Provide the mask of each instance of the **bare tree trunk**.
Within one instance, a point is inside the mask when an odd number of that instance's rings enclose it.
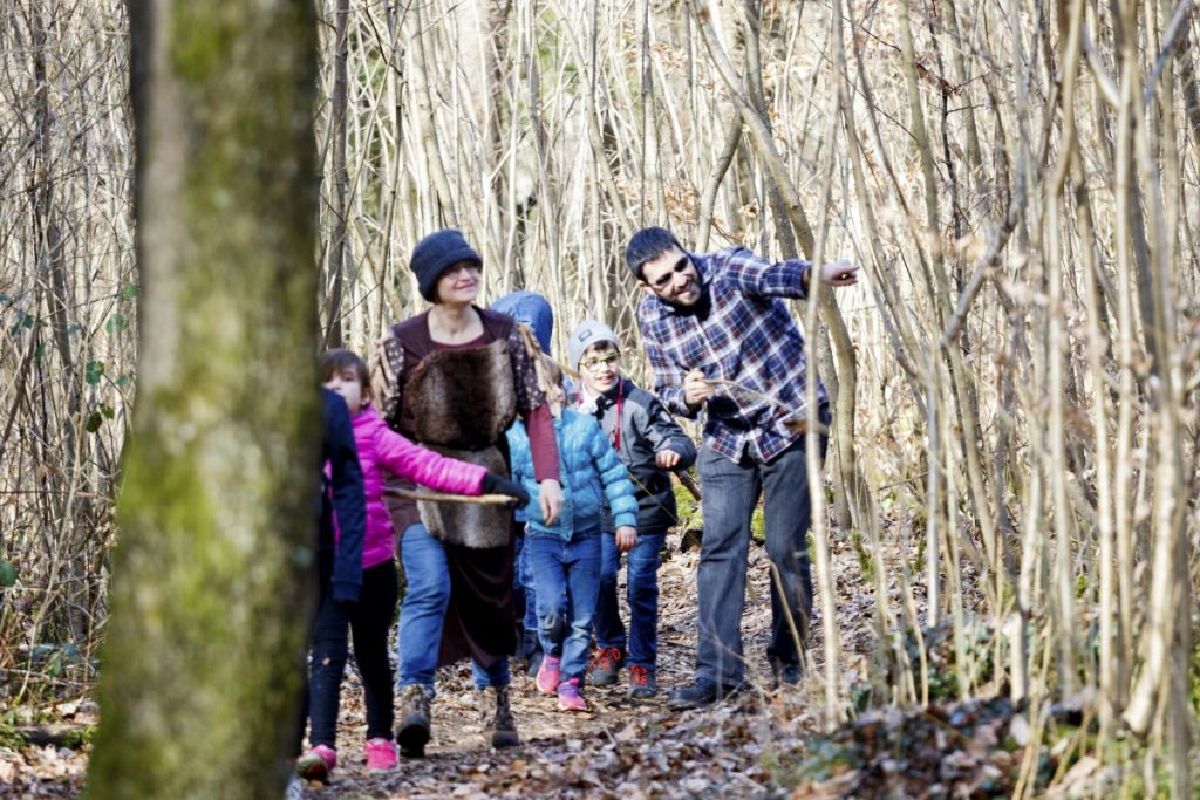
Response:
[[[313,255],[316,184],[311,116],[315,82],[315,23],[311,2],[197,4],[152,0],[132,6],[133,82],[137,120],[137,246],[143,281],[139,401],[120,501],[122,541],[116,558],[112,620],[103,652],[102,727],[89,770],[89,797],[263,798],[282,794],[296,725],[309,588],[305,567],[314,559],[319,430],[312,344],[317,327]]]
[[[1063,146],[1053,173],[1046,187],[1046,227],[1047,235],[1046,262],[1049,302],[1047,317],[1047,352],[1050,398],[1049,443],[1050,447],[1050,471],[1048,477],[1053,494],[1056,547],[1055,571],[1057,636],[1060,648],[1059,680],[1063,693],[1069,695],[1074,692],[1078,667],[1075,656],[1074,591],[1074,567],[1071,555],[1072,539],[1075,528],[1067,500],[1067,470],[1064,371],[1068,346],[1065,325],[1063,258],[1059,244],[1061,221],[1059,217],[1060,201],[1075,149],[1074,89],[1081,44],[1081,30],[1084,0],[1072,0],[1070,26],[1062,57],[1065,74],[1063,85]]]
[[[1095,429],[1095,455],[1097,478],[1097,554],[1099,578],[1098,594],[1099,650],[1099,711],[1101,740],[1105,741],[1112,732],[1116,706],[1118,655],[1115,651],[1116,609],[1117,592],[1114,571],[1114,546],[1111,478],[1112,458],[1108,434],[1109,428],[1105,404],[1108,391],[1102,358],[1104,350],[1098,317],[1098,296],[1094,250],[1093,221],[1081,168],[1077,158],[1074,168],[1076,174],[1074,192],[1081,232],[1085,279],[1086,307],[1091,323],[1088,327],[1088,360],[1092,383],[1092,410]]]
[[[1134,615],[1133,488],[1133,453],[1135,398],[1134,372],[1135,344],[1133,297],[1136,291],[1133,276],[1130,227],[1133,213],[1130,199],[1132,183],[1135,179],[1133,161],[1136,90],[1134,84],[1135,71],[1138,67],[1134,32],[1126,31],[1120,44],[1121,70],[1120,106],[1117,113],[1115,187],[1115,239],[1118,304],[1117,310],[1119,383],[1115,457],[1116,470],[1114,496],[1117,559],[1119,634],[1116,698],[1117,707],[1122,709],[1127,701],[1131,678],[1134,643],[1133,619]]]
[[[330,286],[325,317],[325,343],[327,347],[341,347],[343,342],[342,314],[344,275],[347,251],[348,184],[347,165],[347,116],[348,94],[347,83],[349,0],[336,0],[334,10],[335,49],[333,61],[334,78],[329,120],[332,133],[332,174],[327,178],[332,187],[332,200],[331,204],[332,228],[327,244],[324,278]]]
[[[769,129],[745,91],[745,87],[717,38],[712,20],[713,9],[706,0],[691,0],[691,8],[717,68],[741,110],[741,116],[751,133],[751,141],[767,168],[771,180],[782,198],[782,209],[795,235],[799,248],[812,257],[815,262],[819,261],[812,230],[799,199],[799,195],[785,165],[775,148]],[[853,347],[845,323],[835,302],[830,295],[814,292],[813,302],[820,303],[821,318],[829,330],[840,389],[833,440],[838,443],[839,477],[853,488],[853,477],[857,471],[855,456],[851,445],[854,440],[854,407],[856,387],[856,371]],[[809,335],[817,335],[815,328]]]
[[[51,54],[50,36],[55,23],[54,11],[49,5],[39,5],[28,11],[33,59],[33,69],[37,90],[34,112],[36,182],[33,213],[34,245],[41,281],[49,287],[48,300],[50,323],[62,373],[70,377],[65,383],[66,407],[60,431],[56,438],[62,445],[63,471],[74,475],[80,467],[81,437],[83,430],[83,391],[77,368],[80,359],[73,352],[70,333],[74,306],[68,268],[64,254],[64,230],[56,194],[56,139],[64,135],[51,105],[52,81],[48,71],[47,56]],[[89,625],[80,611],[86,607],[87,565],[76,548],[63,548],[77,551],[69,557],[71,574],[61,589],[67,599],[64,629],[51,637],[83,642],[87,639]],[[77,504],[69,502],[69,494],[47,495],[47,503],[58,526],[71,533],[77,525],[82,529],[92,515],[91,500],[84,498]],[[47,600],[59,590],[55,580],[47,588]],[[61,542],[65,537],[54,537]]]
[[[762,9],[758,0],[743,0],[741,7],[741,27],[744,41],[746,65],[743,71],[748,97],[763,126],[770,134],[771,126],[763,83],[759,41]],[[836,435],[831,442],[833,452],[831,461],[837,468],[837,480],[833,480],[834,494],[834,519],[839,529],[848,530],[853,524],[851,504],[848,497],[855,484],[855,460],[853,450],[853,429],[851,420],[851,436]],[[766,195],[771,209],[781,256],[786,259],[794,259],[802,257],[781,190],[774,176],[769,173],[766,177]],[[831,368],[822,372],[834,409],[840,408],[839,399],[840,395],[839,372]],[[826,331],[820,328],[817,332],[821,352],[831,350]],[[812,254],[811,246],[807,253]]]
[[[833,611],[836,607],[836,578],[832,570],[826,521],[824,488],[815,477],[822,474],[817,425],[817,384],[815,373],[818,320],[824,286],[815,276],[808,283],[811,296],[807,305],[805,351],[810,376],[807,385],[808,425],[806,439],[806,453],[812,509],[812,527],[821,604],[826,611],[822,616],[823,621],[825,697],[825,719],[827,727],[832,728],[843,720],[840,686],[841,640]],[[833,92],[829,111],[827,135],[830,145],[819,176],[822,188],[820,206],[821,210],[819,233],[812,251],[815,264],[821,263],[828,238],[829,214],[825,212],[831,192],[836,137],[838,126],[840,94]],[[839,7],[832,17],[831,26],[841,26],[840,2]],[[848,385],[854,386],[852,374]]]
[[[719,187],[730,167],[742,138],[743,125],[740,110],[729,122],[721,150],[706,179],[702,191],[702,199],[698,210],[696,246],[702,252],[708,251],[712,220]]]

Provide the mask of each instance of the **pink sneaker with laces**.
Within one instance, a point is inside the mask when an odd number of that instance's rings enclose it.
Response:
[[[588,705],[580,691],[580,682],[578,678],[573,678],[559,684],[557,688],[559,709],[567,711],[588,711]]]
[[[559,686],[560,672],[560,657],[555,657],[547,655],[543,659],[541,666],[539,667],[536,679],[537,688],[544,693],[554,693]]]
[[[301,756],[297,762],[296,770],[298,775],[305,780],[314,781],[323,783],[327,782],[330,774],[335,767],[337,762],[336,751],[331,747],[324,745],[317,745]]]
[[[392,740],[381,738],[372,738],[365,743],[366,766],[368,772],[388,771],[395,768],[397,764],[396,746]]]

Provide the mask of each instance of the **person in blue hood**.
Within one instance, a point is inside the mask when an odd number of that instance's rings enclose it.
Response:
[[[521,621],[523,634],[518,656],[527,660],[529,674],[536,675],[544,655],[538,637],[538,622],[535,591],[532,577],[524,547],[526,520],[523,510],[514,513],[514,535],[515,553],[513,594],[516,612]],[[491,310],[504,314],[530,329],[543,353],[549,355],[552,348],[554,313],[547,299],[538,292],[519,290],[504,295],[490,306]]]

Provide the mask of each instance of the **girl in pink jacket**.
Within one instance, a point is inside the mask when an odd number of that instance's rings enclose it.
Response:
[[[333,598],[331,558],[319,558],[321,594],[312,634],[312,654],[309,689],[310,748],[296,765],[301,778],[325,781],[336,763],[335,735],[341,684],[348,651],[348,630],[353,632],[355,655],[363,685],[367,715],[366,761],[368,770],[388,770],[397,764],[393,736],[393,681],[388,655],[388,638],[398,600],[398,582],[394,556],[397,538],[383,498],[385,472],[438,491],[471,495],[498,493],[513,495],[520,506],[529,502],[529,494],[518,484],[472,464],[438,454],[392,431],[372,407],[368,368],[362,359],[350,351],[334,348],[323,355],[320,369],[324,387],[340,395],[349,407],[362,472],[367,514],[362,551],[362,587],[358,603],[341,602]]]

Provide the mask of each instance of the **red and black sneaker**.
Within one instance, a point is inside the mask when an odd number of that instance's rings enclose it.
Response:
[[[614,685],[617,681],[618,674],[624,663],[624,656],[621,650],[615,647],[603,647],[598,650],[592,662],[591,683],[597,686]]]
[[[653,697],[657,691],[655,673],[643,666],[635,664],[630,666],[628,695],[633,699],[647,699]]]

